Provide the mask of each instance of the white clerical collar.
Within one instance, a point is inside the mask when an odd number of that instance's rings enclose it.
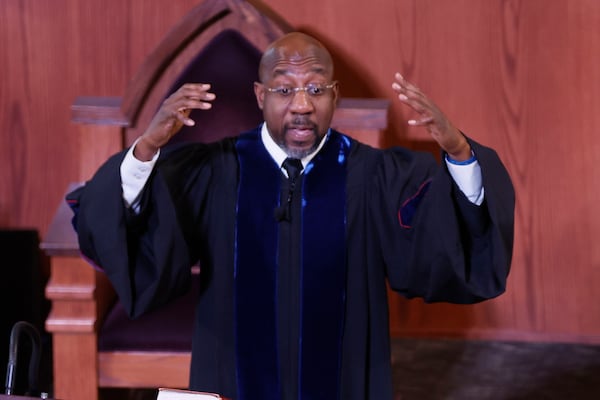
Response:
[[[287,157],[288,157],[284,150],[279,147],[272,138],[268,131],[267,126],[265,121],[261,128],[261,138],[264,145],[266,149],[271,156],[280,168]],[[305,169],[307,165],[312,159],[320,150],[323,146],[327,139],[330,133],[330,130],[328,130],[326,135],[323,137],[316,150],[303,158],[302,157],[301,161]]]

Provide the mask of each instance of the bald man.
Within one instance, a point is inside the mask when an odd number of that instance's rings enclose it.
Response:
[[[326,48],[314,38],[297,32],[286,35],[269,46],[261,60],[254,92],[265,122],[251,131],[211,144],[190,144],[167,150],[165,146],[182,127],[196,124],[189,116],[192,109],[209,111],[216,96],[205,83],[187,83],[166,99],[142,136],[130,148],[108,160],[85,186],[68,196],[76,211],[74,220],[82,252],[107,273],[132,318],[160,306],[188,290],[192,278],[190,266],[200,262],[202,287],[197,306],[190,378],[190,389],[215,392],[234,399],[286,400],[307,399],[393,399],[386,283],[408,298],[419,297],[432,302],[474,303],[503,294],[511,260],[513,239],[514,191],[508,174],[495,152],[462,134],[420,90],[397,73],[391,88],[398,100],[412,108],[419,117],[408,124],[425,127],[444,153],[441,166],[431,155],[400,148],[377,150],[329,128],[339,94],[332,59]]]

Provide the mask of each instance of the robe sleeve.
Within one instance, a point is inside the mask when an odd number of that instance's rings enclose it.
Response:
[[[74,212],[73,225],[77,232],[81,253],[92,263],[104,271],[113,285],[124,308],[132,318],[154,309],[183,294],[189,289],[191,282],[191,266],[198,261],[198,247],[189,244],[201,241],[198,231],[194,226],[200,215],[211,177],[209,150],[205,145],[194,145],[163,153],[142,192],[140,212],[136,214],[128,208],[123,200],[119,167],[126,152],[119,153],[108,160],[84,186],[67,195],[67,200]]]
[[[514,228],[514,212],[515,194],[509,175],[495,151],[470,140],[471,145],[481,167],[485,199],[482,205],[478,206],[470,202],[460,190],[451,177],[445,165],[439,166],[430,155],[391,150],[386,153],[377,176],[377,188],[371,211],[373,220],[378,221],[378,239],[384,259],[391,288],[409,298],[419,297],[429,302],[473,303],[498,296],[505,291],[512,255]]]

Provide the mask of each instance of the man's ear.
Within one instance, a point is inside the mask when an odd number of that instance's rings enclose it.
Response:
[[[259,109],[263,110],[264,97],[265,93],[265,89],[263,84],[259,82],[254,82],[254,91]]]
[[[334,99],[333,100],[336,105],[338,104],[339,96],[339,84],[336,84],[333,88]]]

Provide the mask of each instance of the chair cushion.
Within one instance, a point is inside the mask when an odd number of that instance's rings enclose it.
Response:
[[[120,302],[114,305],[107,316],[99,332],[98,345],[99,351],[187,351],[191,351],[194,319],[194,310],[199,291],[199,279],[193,279],[191,290],[185,295],[156,310],[149,312],[134,320],[129,318]]]

